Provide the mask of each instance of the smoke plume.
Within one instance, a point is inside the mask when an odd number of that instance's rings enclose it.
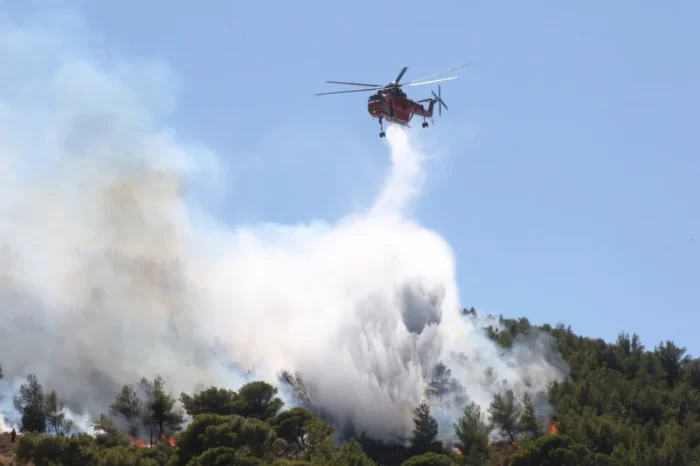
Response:
[[[484,336],[481,320],[460,315],[453,252],[440,235],[421,226],[410,216],[410,204],[420,196],[424,176],[421,149],[406,131],[391,126],[386,133],[392,168],[374,203],[367,210],[350,213],[336,223],[244,225],[230,229],[187,203],[187,188],[194,177],[218,176],[220,163],[216,155],[197,144],[184,144],[163,122],[176,103],[177,79],[162,63],[140,60],[106,60],[107,52],[84,44],[100,42],[74,15],[52,15],[50,21],[21,25],[4,21],[0,27],[0,61],[4,64],[0,101],[0,283],[0,358],[5,374],[6,402],[28,373],[35,373],[47,390],[55,389],[67,402],[75,420],[104,413],[121,385],[160,373],[174,394],[212,384],[237,389],[246,379],[246,373],[276,383],[281,370],[293,375],[297,388],[303,386],[311,403],[342,424],[352,422],[357,429],[381,437],[407,434],[412,426],[412,409],[422,400],[436,364],[443,361],[451,371],[451,394],[486,405],[507,379],[508,387],[536,392],[566,373],[545,335],[531,335],[504,352]],[[458,404],[448,396],[436,410],[441,420],[452,421],[459,415]],[[443,422],[443,433],[451,430],[451,423]]]

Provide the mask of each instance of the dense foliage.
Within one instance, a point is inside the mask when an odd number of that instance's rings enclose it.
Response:
[[[521,451],[509,460],[511,466],[568,464],[597,466],[614,465],[654,466],[700,465],[700,359],[686,355],[686,348],[676,346],[672,341],[661,342],[651,351],[645,349],[637,335],[619,334],[615,344],[609,344],[600,339],[590,339],[574,334],[570,327],[560,324],[553,328],[547,325],[540,328],[555,337],[558,350],[571,369],[569,380],[551,385],[548,396],[556,412],[555,420],[559,435],[543,437],[522,446]],[[489,329],[491,337],[504,347],[510,346],[516,337],[529,331],[531,326],[525,318],[518,321],[502,320],[506,330]]]
[[[548,393],[555,419],[539,417],[530,393],[518,399],[509,389],[499,393],[485,410],[463,398],[463,417],[453,426],[456,442],[448,445],[437,439],[438,423],[431,413],[430,401],[446,396],[455,382],[445,364],[436,367],[424,402],[415,408],[413,434],[403,443],[387,443],[359,434],[337,445],[334,427],[312,411],[299,407],[285,409],[274,387],[264,382],[252,382],[235,391],[214,386],[193,395],[180,393],[180,410],[161,377],[122,387],[109,410],[93,421],[97,435],[73,434],[60,397],[53,391],[46,393],[35,375],[30,375],[13,401],[21,417],[18,461],[31,461],[35,466],[52,465],[142,466],[305,465],[486,465],[651,466],[700,464],[700,360],[685,355],[685,350],[668,341],[647,352],[636,335],[620,334],[615,344],[578,336],[565,326],[532,328],[527,320],[501,320],[501,330],[488,326],[487,334],[505,349],[521,336],[537,330],[550,334],[571,371],[569,379],[551,384]],[[463,312],[465,318],[475,318],[474,309]]]

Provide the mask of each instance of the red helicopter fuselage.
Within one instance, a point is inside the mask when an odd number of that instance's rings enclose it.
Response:
[[[384,119],[395,124],[406,125],[410,122],[415,114],[424,118],[431,118],[433,115],[433,108],[437,100],[433,99],[426,99],[429,103],[429,108],[425,109],[423,105],[410,99],[399,89],[393,89],[383,90],[369,97],[367,107],[368,111],[373,118]]]

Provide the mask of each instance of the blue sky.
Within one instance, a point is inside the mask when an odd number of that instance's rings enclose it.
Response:
[[[378,125],[366,112],[366,94],[314,97],[313,93],[332,89],[325,79],[389,83],[403,66],[409,66],[407,80],[467,62],[474,65],[459,71],[460,79],[443,84],[443,97],[451,109],[427,131],[416,124],[413,129],[437,158],[428,165],[428,191],[415,209],[420,222],[441,233],[455,250],[462,304],[509,317],[527,316],[534,323],[569,323],[577,333],[613,340],[619,331],[637,332],[648,347],[669,338],[700,356],[700,344],[693,342],[700,308],[700,160],[696,134],[700,124],[700,32],[697,28],[700,6],[697,2],[597,1],[569,3],[521,2],[407,1],[400,4],[266,1],[148,2],[99,2],[79,0],[34,3],[75,8],[118,54],[165,60],[181,75],[181,95],[169,121],[182,137],[202,141],[224,157],[231,166],[231,183],[225,193],[211,192],[202,200],[227,223],[268,221],[291,223],[321,218],[332,221],[372,199],[389,164],[386,143],[378,138]],[[412,97],[427,98],[430,86],[410,90]],[[27,12],[32,6],[12,2],[12,8]]]

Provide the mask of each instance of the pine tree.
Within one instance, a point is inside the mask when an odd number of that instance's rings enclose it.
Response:
[[[153,446],[153,414],[150,406],[153,396],[153,384],[145,378],[142,378],[137,385],[136,391],[140,396],[141,399],[146,401],[141,403],[140,416],[139,415],[142,424],[147,430],[149,437],[149,444]]]
[[[464,413],[458,424],[455,424],[455,433],[458,439],[457,446],[464,456],[465,460],[469,460],[470,464],[475,464],[484,465],[489,463],[489,452],[488,448],[491,426],[487,424],[481,411],[480,406],[473,402],[464,408]]]
[[[427,388],[427,392],[430,397],[438,399],[442,401],[443,397],[448,393],[449,389],[451,374],[451,370],[441,362],[435,366],[431,379]]]
[[[59,398],[55,391],[52,391],[46,395],[45,405],[47,429],[56,434],[68,434],[73,426],[73,422],[69,419],[66,419],[66,416],[64,404]]]
[[[164,391],[164,381],[161,376],[157,376],[153,383],[153,390],[148,404],[151,419],[154,426],[157,427],[159,436],[170,435],[181,428],[184,418],[184,411],[174,409],[175,400]]]
[[[194,395],[190,395],[186,393],[182,392],[180,396],[180,401],[188,415],[193,416],[207,413],[225,415],[236,414],[238,395],[234,390],[215,387],[210,387]]]
[[[364,466],[377,466],[377,463],[371,460],[364,451],[361,445],[355,438],[351,438],[349,441],[341,445],[333,454],[333,464],[343,465]]]
[[[535,414],[534,405],[530,396],[527,392],[523,396],[522,403],[523,409],[517,424],[519,430],[530,435],[534,438],[539,438],[542,434],[542,426]]]
[[[131,442],[125,433],[123,433],[113,419],[106,414],[102,414],[91,422],[92,426],[95,431],[95,440],[97,445],[108,448],[116,446],[128,446]]]
[[[35,374],[30,374],[27,378],[27,382],[20,387],[19,395],[14,397],[13,402],[14,406],[21,415],[21,432],[32,432],[45,433],[47,428],[47,418],[45,406],[45,397],[43,389]]]
[[[517,423],[519,412],[518,406],[514,398],[512,390],[508,390],[504,395],[496,394],[489,408],[489,412],[491,421],[501,434],[508,436],[511,441],[515,441],[518,431]]]
[[[414,416],[413,420],[415,426],[410,439],[410,449],[413,455],[418,455],[430,452],[440,453],[444,450],[441,442],[437,440],[438,430],[438,423],[436,419],[430,415],[430,405],[424,400],[419,406],[414,409]]]
[[[251,417],[265,421],[277,415],[282,408],[284,404],[281,399],[277,397],[278,389],[266,382],[260,381],[247,383],[239,389],[237,398],[233,405],[234,413],[247,417]]]
[[[137,436],[139,431],[137,421],[142,411],[142,403],[138,396],[133,388],[125,384],[117,395],[116,394],[115,400],[110,407],[110,414],[114,416],[123,416],[128,426],[129,433],[135,437]]]
[[[659,359],[662,368],[666,375],[666,379],[670,387],[673,388],[681,377],[683,368],[688,362],[686,354],[686,347],[679,347],[669,340],[664,343],[660,343],[655,349],[655,354]]]

